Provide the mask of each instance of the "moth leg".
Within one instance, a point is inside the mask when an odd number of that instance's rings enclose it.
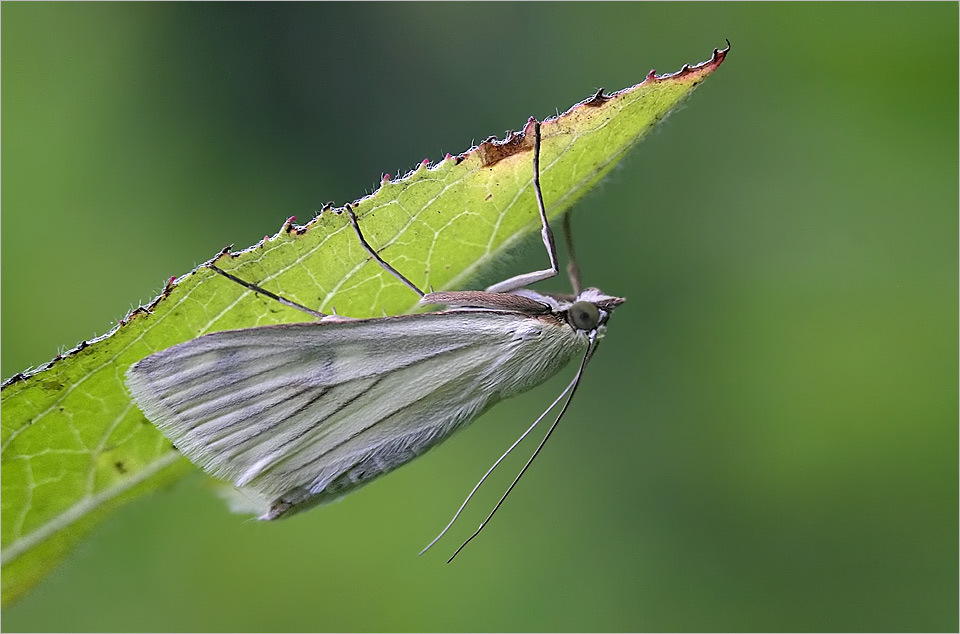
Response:
[[[567,272],[571,282],[574,296],[579,295],[582,289],[579,265],[574,250],[572,239],[571,222],[572,210],[564,215],[563,222],[563,226],[568,259]]]
[[[380,257],[378,253],[368,244],[363,235],[356,216],[351,205],[347,204],[345,208],[351,223],[358,238],[362,246],[372,258],[380,264],[380,266],[399,280],[421,297],[426,294],[408,279]]]
[[[487,292],[495,292],[506,293],[555,276],[558,272],[556,247],[554,237],[548,222],[539,179],[539,165],[541,138],[539,122],[535,122],[534,131],[533,175],[533,184],[541,222],[542,226],[541,235],[550,260],[550,268],[514,276],[491,286],[486,289]]]
[[[296,302],[287,299],[252,283],[248,282],[225,271],[213,264],[206,265],[215,272],[240,285],[256,293],[258,293],[275,300],[289,307],[297,309],[321,320],[331,316],[306,307]]]

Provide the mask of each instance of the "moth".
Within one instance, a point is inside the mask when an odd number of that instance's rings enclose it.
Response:
[[[388,263],[367,243],[351,205],[344,207],[358,240],[372,259],[420,296],[421,306],[444,305],[445,310],[368,319],[351,319],[312,310],[241,279],[211,263],[206,266],[234,282],[312,315],[316,321],[248,328],[208,334],[148,356],[130,367],[126,384],[139,408],[186,457],[210,474],[233,484],[243,493],[265,501],[261,520],[275,520],[337,499],[425,453],[502,400],[531,389],[579,358],[579,367],[567,388],[481,479],[437,540],[444,534],[491,471],[566,397],[565,403],[540,444],[480,529],[486,524],[532,462],[566,410],[614,309],[626,300],[581,286],[579,270],[573,255],[568,213],[563,222],[570,259],[571,295],[542,294],[526,287],[559,274],[557,252],[539,182],[540,124],[534,121],[533,187],[550,268],[511,277],[482,291],[424,292]]]

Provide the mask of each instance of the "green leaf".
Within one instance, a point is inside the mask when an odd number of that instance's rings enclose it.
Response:
[[[155,301],[130,313],[109,335],[82,344],[32,373],[15,375],[2,386],[2,597],[5,604],[30,589],[96,524],[128,500],[165,485],[193,468],[141,414],[127,395],[122,379],[129,365],[154,352],[213,331],[304,320],[304,314],[251,292],[202,266],[169,284]],[[353,204],[367,239],[384,258],[422,288],[457,289],[483,265],[539,226],[532,188],[531,123],[524,132],[511,134],[503,141],[489,140],[457,157],[448,156],[433,167],[425,163],[398,180],[385,179],[378,191]],[[329,209],[303,227],[288,221],[276,235],[238,254],[222,253],[213,259],[222,269],[312,308],[360,318],[405,312],[415,307],[414,294],[367,257],[341,210]],[[726,51],[716,51],[709,61],[661,78],[651,72],[642,83],[612,95],[597,94],[542,125],[541,180],[549,216],[556,218],[601,179],[619,159],[723,62]]]

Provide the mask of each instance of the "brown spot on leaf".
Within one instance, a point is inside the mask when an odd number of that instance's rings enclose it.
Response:
[[[477,152],[481,160],[483,167],[489,167],[506,158],[523,150],[524,136],[519,133],[511,133],[502,142],[492,138],[485,141],[478,147]]]
[[[129,323],[135,319],[139,318],[141,316],[150,314],[150,307],[140,306],[129,313],[122,323]],[[157,299],[164,297],[165,295],[161,294]],[[155,305],[156,301],[149,305],[151,306]]]
[[[234,255],[231,253],[232,245],[228,245],[221,250],[215,257],[205,264],[214,264],[218,263],[221,259],[231,257]],[[205,265],[201,267],[203,269]]]
[[[122,474],[126,474],[127,470],[123,462],[121,461],[117,461],[114,463],[114,467],[118,473]]]
[[[502,160],[521,152],[533,149],[533,135],[527,133],[534,119],[531,118],[522,132],[510,132],[504,140],[498,140],[494,137],[490,137],[477,147],[476,151],[484,168],[490,167]]]
[[[607,102],[612,99],[612,97],[604,95],[604,89],[602,86],[593,97],[587,101],[583,102],[583,105],[589,107],[598,107],[602,106]]]

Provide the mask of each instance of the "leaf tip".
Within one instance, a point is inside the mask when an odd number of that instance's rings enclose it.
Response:
[[[726,47],[722,49],[715,48],[712,53],[711,58],[692,67],[688,64],[684,64],[679,71],[661,76],[656,75],[655,70],[651,69],[643,83],[650,81],[679,80],[694,76],[706,75],[711,73],[722,64],[731,47],[729,39],[725,39]]]

